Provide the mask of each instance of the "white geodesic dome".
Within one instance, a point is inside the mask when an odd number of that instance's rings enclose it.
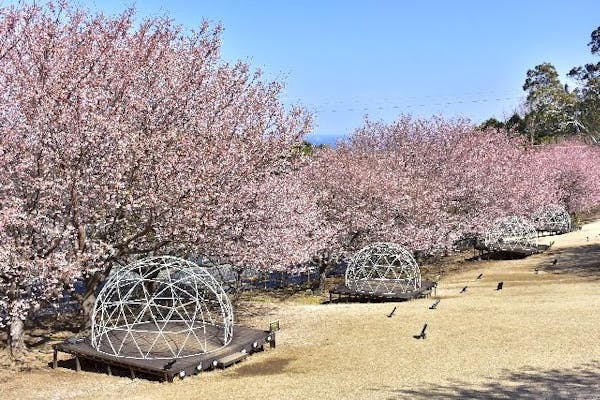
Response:
[[[117,270],[109,277],[97,298],[92,318],[91,344],[96,350],[113,356],[143,359],[173,359],[207,353],[223,347],[231,341],[233,333],[233,311],[231,303],[222,288],[206,269],[183,259],[167,256],[146,258]]]
[[[540,208],[533,213],[531,217],[533,223],[537,230],[544,231],[562,233],[570,232],[571,228],[571,217],[564,207],[557,205],[547,205]]]
[[[510,216],[501,219],[497,219],[492,226],[487,232],[485,236],[485,245],[489,250],[506,251],[536,247],[537,245],[537,231],[534,225],[526,218],[514,216]]]
[[[419,268],[411,252],[396,243],[373,243],[359,250],[351,259],[345,273],[345,283],[348,288],[365,293],[404,293],[416,290],[421,287],[421,276]]]

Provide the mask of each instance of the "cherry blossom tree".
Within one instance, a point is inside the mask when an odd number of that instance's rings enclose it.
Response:
[[[572,139],[548,145],[537,146],[531,157],[531,162],[538,176],[538,185],[546,194],[545,198],[539,200],[541,204],[557,205],[564,206],[571,213],[585,211],[600,205],[600,172],[598,168],[600,164],[600,146],[586,144],[576,140]]]
[[[287,173],[298,159],[294,152],[310,125],[310,116],[300,108],[284,108],[278,97],[284,87],[279,82],[266,82],[245,63],[224,63],[219,56],[221,27],[204,24],[196,31],[186,31],[167,19],[146,20],[134,25],[132,9],[116,17],[94,15],[63,3],[44,6],[29,5],[0,8],[0,132],[15,141],[4,140],[3,150],[10,168],[3,169],[2,209],[4,217],[3,234],[10,238],[15,230],[11,215],[25,218],[23,231],[48,232],[35,242],[4,243],[5,260],[30,260],[21,272],[11,267],[17,261],[7,261],[4,266],[20,276],[29,297],[39,295],[27,287],[28,277],[50,263],[49,256],[56,254],[52,278],[39,285],[56,294],[62,286],[81,302],[85,316],[90,314],[97,288],[116,263],[149,253],[214,254],[239,263],[254,261],[263,266],[276,259],[278,266],[296,262],[306,249],[289,230],[276,238],[261,238],[256,225],[271,217],[261,233],[279,232],[281,227],[311,221],[297,216],[310,214],[307,200],[296,194]],[[79,271],[86,284],[86,294],[77,293],[70,287],[74,270]],[[11,303],[9,277],[2,282],[3,301]],[[24,311],[14,313],[21,320],[27,317]]]
[[[371,148],[391,159],[388,164],[393,176],[386,185],[390,194],[391,204],[387,210],[403,205],[404,209],[391,216],[397,223],[389,225],[396,239],[414,250],[427,253],[445,251],[463,234],[481,230],[491,219],[511,213],[522,213],[529,209],[533,200],[529,188],[531,172],[522,165],[527,162],[527,144],[520,139],[494,130],[481,131],[465,120],[447,121],[440,118],[418,121],[406,116],[389,125],[369,121],[350,138],[350,145],[363,149]]]
[[[24,138],[6,130],[0,138],[0,207],[1,211],[0,218],[0,327],[7,331],[8,343],[12,356],[18,358],[25,349],[23,333],[25,318],[36,310],[45,302],[60,298],[63,282],[70,282],[78,272],[69,257],[64,244],[68,242],[67,237],[74,232],[64,227],[57,219],[52,220],[47,212],[39,207],[40,200],[38,191],[46,184],[38,175],[35,160],[28,152],[28,146]],[[25,185],[20,178],[25,174],[31,174],[30,186]]]
[[[318,267],[320,277],[319,290],[324,288],[326,274],[347,252],[358,248],[373,235],[373,230],[382,230],[379,226],[385,219],[385,205],[384,200],[387,195],[381,184],[392,170],[385,170],[385,162],[372,151],[359,152],[340,144],[337,149],[325,148],[316,151],[309,163],[303,167],[299,173],[299,178],[305,187],[304,192],[309,193],[317,208],[318,218],[315,224],[314,241],[321,245],[312,256]]]
[[[23,322],[42,303],[56,300],[66,290],[81,302],[84,315],[89,316],[98,287],[114,266],[147,254],[168,253],[189,256],[205,255],[241,267],[288,270],[313,258],[318,262],[322,278],[337,259],[371,241],[393,241],[422,254],[443,254],[462,236],[483,231],[493,219],[511,214],[523,215],[543,204],[562,204],[577,212],[599,203],[598,148],[574,144],[535,147],[506,132],[479,130],[466,121],[416,120],[406,116],[390,124],[368,121],[335,148],[324,148],[303,155],[303,138],[311,124],[311,117],[300,107],[284,107],[279,99],[283,84],[266,81],[246,63],[225,63],[219,55],[221,27],[205,24],[191,32],[164,18],[135,22],[132,9],[116,17],[93,14],[64,3],[0,8],[0,278],[0,323],[16,353],[23,348]],[[78,293],[71,287],[75,276],[84,280],[86,293]]]
[[[576,166],[581,174],[594,163],[589,156],[575,157],[568,162],[556,159],[553,165],[541,162],[541,155],[547,158],[551,147],[534,148],[521,137],[495,130],[480,130],[465,120],[447,121],[440,118],[416,120],[406,116],[390,124],[368,121],[335,148],[318,151],[312,163],[306,168],[304,181],[309,185],[321,213],[325,246],[319,253],[318,262],[322,279],[328,269],[343,255],[373,241],[391,241],[404,245],[423,256],[448,253],[458,239],[484,233],[495,219],[509,215],[527,215],[543,204],[566,202],[563,192],[580,202],[586,197],[581,185],[594,189],[598,180],[595,173],[587,173],[575,191],[572,178],[569,185],[561,183],[561,177],[573,175],[572,169]],[[598,203],[588,195],[586,204]]]

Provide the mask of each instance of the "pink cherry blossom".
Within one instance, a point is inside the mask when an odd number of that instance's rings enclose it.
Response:
[[[154,19],[135,24],[133,10],[116,17],[94,15],[62,3],[41,7],[30,5],[0,8],[0,129],[2,143],[1,166],[2,250],[0,292],[6,313],[1,316],[2,323],[14,326],[41,302],[53,300],[79,275],[86,281],[87,294],[73,293],[89,314],[96,289],[114,265],[151,253],[173,253],[183,255],[209,254],[234,263],[256,263],[265,268],[281,268],[308,258],[307,252],[313,252],[309,242],[298,243],[297,236],[313,219],[307,211],[313,207],[289,177],[294,164],[301,161],[295,151],[311,124],[311,117],[301,108],[285,108],[278,99],[283,87],[279,82],[266,82],[245,63],[226,63],[219,56],[221,27],[205,24],[191,33],[167,19]]]

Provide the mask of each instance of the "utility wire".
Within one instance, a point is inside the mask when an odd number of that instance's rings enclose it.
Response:
[[[414,110],[423,107],[445,107],[454,105],[469,104],[504,102],[518,100],[522,102],[525,98],[525,93],[512,90],[474,90],[460,93],[441,93],[412,96],[395,96],[387,94],[372,96],[368,95],[342,99],[325,99],[311,102],[304,98],[283,97],[282,99],[285,103],[303,106],[317,114],[343,112],[355,112],[360,111],[364,112],[394,109],[403,109]]]
[[[471,99],[462,99],[450,101],[424,102],[413,102],[402,104],[399,102],[387,102],[382,104],[382,102],[375,102],[375,104],[357,104],[340,102],[336,104],[328,107],[326,103],[321,105],[307,105],[307,108],[318,114],[327,113],[367,111],[397,109],[412,109],[435,106],[439,107],[464,104],[472,104],[494,102],[502,102],[518,100],[523,101],[525,96],[515,96],[511,97],[486,97]]]

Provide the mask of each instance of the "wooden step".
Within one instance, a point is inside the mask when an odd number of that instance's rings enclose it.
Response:
[[[221,368],[225,368],[243,360],[248,357],[248,353],[246,352],[237,352],[225,357],[218,360],[217,363],[217,367]]]

